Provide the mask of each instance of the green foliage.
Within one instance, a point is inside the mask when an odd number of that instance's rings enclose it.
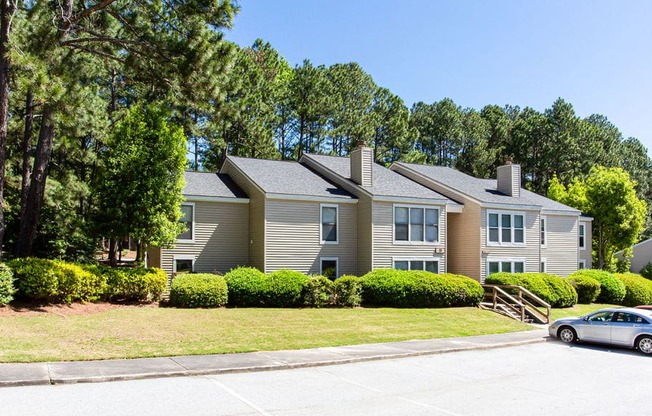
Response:
[[[188,308],[207,307],[218,307],[226,305],[228,300],[228,293],[226,281],[223,276],[211,274],[189,274],[177,275],[172,281],[170,291],[170,304],[175,306]]]
[[[576,272],[571,276],[586,276],[597,280],[600,284],[600,293],[597,299],[597,303],[614,304],[620,304],[626,294],[626,289],[624,284],[611,273],[605,271],[594,269],[583,269]]]
[[[333,283],[334,303],[339,306],[352,307],[360,306],[362,301],[362,285],[359,277],[350,275],[343,275],[336,279]]]
[[[298,271],[282,269],[267,275],[268,277],[268,298],[265,306],[274,307],[291,307],[300,305],[303,290],[309,279],[306,275]]]
[[[465,276],[450,274],[438,274],[422,271],[411,271],[387,269],[378,269],[368,273],[361,278],[363,302],[370,305],[400,307],[415,307],[419,308],[434,307],[470,306],[479,304],[485,292],[478,282]]]
[[[625,306],[652,305],[652,281],[648,280],[641,276],[633,273],[624,273],[614,275],[625,285],[626,291],[625,297],[623,298],[622,303]]]
[[[333,296],[333,282],[329,279],[323,276],[310,276],[303,289],[303,304],[306,306],[319,308],[327,305],[330,303]]]
[[[107,279],[107,290],[105,294],[105,298],[115,301],[138,302],[151,302],[159,300],[167,285],[168,277],[166,273],[162,270],[157,268],[126,267],[114,268],[108,267],[96,266],[99,273]]]
[[[560,276],[544,273],[493,273],[484,280],[486,284],[522,286],[549,304],[553,307],[570,307],[577,303],[578,299],[578,294],[570,283]]]
[[[640,275],[647,279],[652,279],[652,262],[648,262],[640,271]]]
[[[270,274],[265,274],[254,268],[246,267],[242,267],[231,270],[225,276],[229,292],[229,305],[243,307],[291,307],[300,305],[304,288],[308,282],[309,277],[300,272],[289,270],[279,270]]]
[[[14,276],[12,271],[10,267],[3,263],[0,263],[0,306],[6,305],[13,300],[13,296],[15,292],[14,283]]]
[[[580,272],[581,273],[574,273],[567,277],[568,282],[575,288],[578,296],[578,303],[585,304],[590,304],[596,301],[601,291],[601,285],[599,281]]]
[[[94,301],[99,299],[104,293],[107,287],[107,283],[102,276],[91,273],[78,265],[57,260],[53,260],[52,264],[56,273],[58,282],[57,299],[68,303],[79,300],[84,301]]]

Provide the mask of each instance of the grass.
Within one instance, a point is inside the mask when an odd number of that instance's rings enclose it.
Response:
[[[85,360],[227,353],[309,348],[419,339],[443,338],[523,331],[532,328],[524,324],[478,308],[423,309],[362,308],[350,309],[202,309],[143,308],[134,307],[116,309],[82,316],[11,316],[0,319],[0,362],[27,362]]]
[[[575,306],[568,308],[553,308],[551,311],[551,322],[557,319],[568,317],[582,316],[595,311],[602,308],[613,307],[623,307],[619,305],[605,304],[576,304]]]

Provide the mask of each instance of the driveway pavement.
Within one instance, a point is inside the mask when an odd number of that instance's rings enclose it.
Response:
[[[549,339],[546,329],[539,328],[534,330],[514,333],[456,338],[409,341],[299,350],[232,354],[185,356],[154,358],[69,362],[35,363],[0,364],[0,387],[117,381],[182,376],[190,376],[292,369],[427,355],[515,346],[540,342]]]

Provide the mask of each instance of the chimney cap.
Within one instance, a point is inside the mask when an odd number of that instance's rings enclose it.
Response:
[[[507,156],[505,159],[505,165],[512,165],[513,163],[513,158],[511,156]]]
[[[362,148],[366,146],[366,144],[364,140],[360,139],[358,141],[357,139],[356,146],[358,148]]]

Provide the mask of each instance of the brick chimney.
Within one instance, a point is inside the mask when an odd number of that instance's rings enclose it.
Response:
[[[350,157],[351,179],[356,183],[364,187],[370,187],[373,183],[373,149],[366,147],[364,141],[358,141],[356,149],[351,153]]]
[[[511,160],[507,160],[506,164],[497,168],[497,188],[499,192],[514,197],[520,197],[521,181],[521,172],[520,165],[516,164],[513,164]]]

